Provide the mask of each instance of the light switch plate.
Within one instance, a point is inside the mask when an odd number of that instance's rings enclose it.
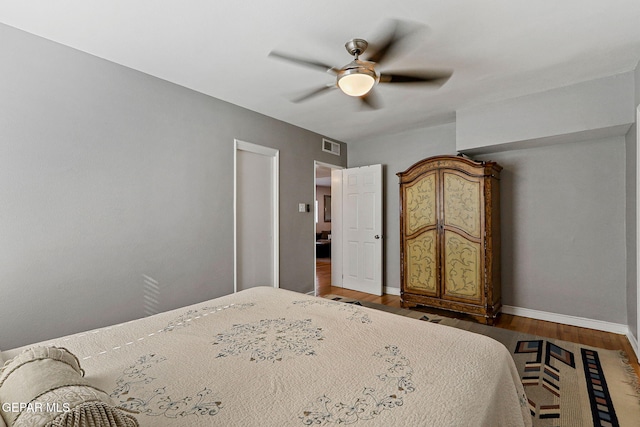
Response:
[[[298,208],[298,212],[304,213],[305,211],[306,213],[306,207],[304,203],[299,203]]]

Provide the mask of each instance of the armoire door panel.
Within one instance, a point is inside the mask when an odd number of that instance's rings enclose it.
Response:
[[[432,172],[421,179],[405,187],[405,207],[406,215],[405,226],[407,235],[411,235],[424,227],[435,226],[437,221],[436,186],[436,173]]]
[[[445,171],[443,174],[443,193],[444,225],[456,227],[474,237],[481,238],[481,223],[482,201],[481,184],[477,179],[464,177],[455,173]]]
[[[467,239],[459,234],[451,231],[445,230],[444,235],[444,258],[443,262],[444,278],[444,283],[443,296],[459,299],[470,300],[476,302],[482,300],[482,249],[481,244]]]
[[[406,267],[405,271],[406,279],[406,288],[414,292],[435,296],[439,294],[438,284],[437,242],[437,229],[432,229],[406,241]]]

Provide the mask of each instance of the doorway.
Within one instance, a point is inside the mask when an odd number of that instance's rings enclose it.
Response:
[[[279,198],[278,194],[279,150],[241,141],[235,140],[234,168],[235,172],[234,189],[234,240],[235,244],[234,271],[234,292],[258,286],[266,286],[279,287],[279,221],[278,214]]]
[[[383,259],[382,254],[382,165],[378,164],[347,169],[315,162],[316,182],[323,183],[326,187],[329,171],[331,186],[331,213],[330,238],[331,252],[330,259],[316,259],[315,280],[315,295],[330,293],[332,287],[346,288],[381,296],[384,288],[382,274]],[[316,249],[321,244],[317,240],[323,237],[317,233],[324,209],[318,195],[324,191],[319,189],[321,185],[316,185]]]
[[[336,194],[332,187],[332,171],[342,170],[342,167],[315,161],[314,166],[314,246],[315,268],[314,272],[315,284],[314,289],[315,295],[321,295],[325,293],[329,293],[328,289],[332,286],[338,286],[332,278],[332,270],[335,265],[335,258],[336,250],[332,232],[336,218],[332,218],[332,210],[335,213],[334,203],[340,203],[340,200],[336,200]]]

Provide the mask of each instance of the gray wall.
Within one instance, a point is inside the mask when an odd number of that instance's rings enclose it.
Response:
[[[627,304],[628,324],[630,331],[637,340],[637,234],[637,213],[636,202],[637,198],[636,193],[637,184],[636,175],[637,165],[636,161],[637,145],[637,124],[633,124],[626,136],[625,144],[626,148],[626,189],[627,201],[625,222],[626,226],[627,271]]]
[[[610,137],[622,137],[625,141],[624,163],[619,166],[625,172],[624,189],[624,224],[625,234],[621,237],[625,243],[624,256],[627,260],[625,267],[625,320],[621,323],[629,326],[631,332],[635,334],[637,329],[636,228],[636,162],[636,108],[639,98],[638,79],[638,68],[632,71],[553,89],[547,91],[505,100],[487,105],[470,106],[457,113],[457,149],[470,149],[470,152],[483,152],[540,146],[569,141],[578,142],[594,139],[605,140]]]
[[[0,24],[0,207],[0,348],[4,349],[131,319],[233,292],[233,138],[280,149],[281,287],[306,293],[314,289],[314,213],[297,213],[297,203],[313,203],[314,160],[346,166],[346,153],[341,157],[321,152],[321,136]],[[155,300],[144,299],[157,294]]]
[[[514,306],[617,323],[626,324],[625,172],[625,142],[623,136],[497,152],[475,158],[498,161],[504,168],[501,179],[501,206],[503,246],[503,304]],[[385,205],[386,287],[399,287],[399,202],[396,172],[401,171],[420,159],[437,154],[454,154],[456,145],[455,124],[442,126],[408,131],[395,135],[383,136],[349,144],[349,167],[381,162],[385,166],[386,194]]]
[[[457,127],[456,146],[459,151],[471,152],[477,149],[484,151],[489,147],[502,150],[528,147],[531,140],[538,144],[561,142],[569,140],[579,141],[589,138],[624,134],[635,119],[633,92],[629,89],[633,87],[634,77],[632,72],[624,73],[500,101],[489,104],[469,106],[458,111],[456,117]]]
[[[627,237],[627,299],[628,325],[637,342],[639,337],[638,334],[638,296],[637,291],[638,287],[637,276],[637,170],[638,166],[637,161],[637,139],[638,123],[636,121],[629,131],[626,136],[626,155],[627,209],[626,215]],[[634,79],[634,105],[636,108],[635,114],[637,119],[637,109],[640,108],[640,64],[635,68]]]
[[[626,313],[625,174],[625,137],[613,137],[600,140],[592,140],[493,153],[476,158],[496,161],[504,167],[501,176],[501,201],[503,304],[621,324],[627,323]]]

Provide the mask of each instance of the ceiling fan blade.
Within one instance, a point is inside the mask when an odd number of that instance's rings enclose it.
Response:
[[[424,71],[420,72],[381,73],[379,80],[380,83],[428,83],[438,85],[443,85],[450,78],[453,73],[450,71]]]
[[[296,98],[292,99],[292,102],[297,103],[305,101],[310,99],[321,94],[325,93],[330,90],[334,89],[336,86],[333,84],[329,85],[326,85],[313,90],[306,93]]]
[[[364,95],[360,97],[362,107],[366,107],[367,109],[374,110],[381,109],[382,105],[380,98],[374,90],[371,91]]]
[[[336,68],[330,65],[318,61],[305,59],[293,56],[275,51],[269,52],[269,56],[295,63],[296,64],[318,69],[335,74],[337,72]]]
[[[384,35],[379,42],[373,42],[369,47],[370,51],[366,59],[371,62],[380,63],[391,54],[393,50],[397,48],[401,41],[411,34],[418,31],[419,27],[410,25],[410,23],[397,20],[392,20]]]

